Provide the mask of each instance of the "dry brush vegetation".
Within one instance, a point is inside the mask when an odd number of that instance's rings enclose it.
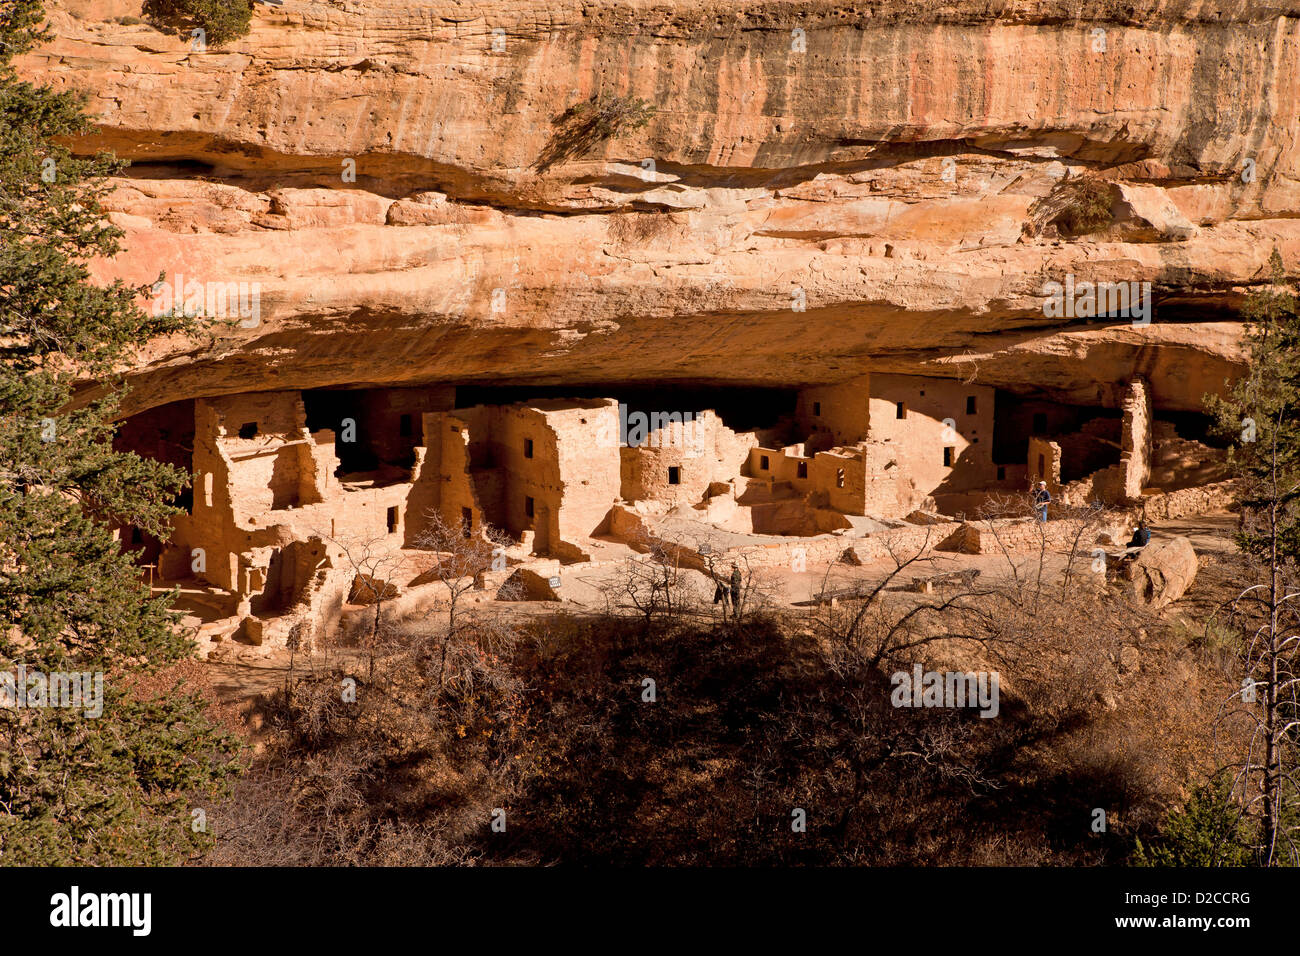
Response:
[[[1146,611],[1082,563],[1072,573],[1044,570],[1047,553],[1007,558],[1001,572],[950,579],[924,595],[904,585],[922,559],[899,553],[888,576],[865,583],[828,575],[820,599],[796,609],[763,600],[760,572],[745,568],[743,615],[677,588],[674,548],[651,550],[610,593],[602,614],[517,615],[493,601],[470,603],[471,582],[487,568],[492,548],[450,532],[435,544],[449,600],[427,619],[385,628],[366,648],[320,648],[300,657],[284,687],[259,707],[259,755],[227,804],[212,814],[215,846],[207,862],[222,864],[535,864],[564,863],[773,865],[1114,864],[1130,860],[1136,836],[1153,832],[1213,765],[1212,717],[1228,686],[1211,649],[1188,629]],[[890,675],[918,664],[928,670],[997,671],[1002,697],[997,718],[982,718],[975,709],[893,707]],[[1106,810],[1105,833],[1094,827],[1096,808]],[[807,831],[791,825],[802,810]]]

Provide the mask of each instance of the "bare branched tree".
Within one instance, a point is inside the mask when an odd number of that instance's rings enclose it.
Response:
[[[628,542],[639,554],[625,561],[622,573],[613,589],[612,606],[632,609],[642,617],[643,627],[648,631],[656,617],[671,619],[680,614],[683,608],[683,548],[677,540],[642,529]]]
[[[714,585],[714,605],[719,608],[722,621],[738,625],[750,614],[769,601],[776,589],[776,584],[755,559],[755,549],[747,547],[720,552],[704,541],[694,547],[704,563],[706,573]]]
[[[1300,865],[1300,778],[1298,774],[1300,727],[1300,581],[1288,552],[1288,508],[1300,493],[1300,487],[1288,473],[1281,421],[1265,430],[1269,444],[1256,456],[1266,463],[1250,483],[1250,502],[1243,510],[1240,537],[1251,544],[1248,550],[1264,581],[1247,588],[1221,609],[1223,621],[1243,638],[1237,660],[1242,685],[1222,707],[1217,726],[1232,740],[1230,728],[1244,726],[1245,751],[1221,770],[1231,776],[1233,794],[1240,803],[1242,817],[1256,824],[1258,843],[1255,847],[1262,865]]]
[[[342,553],[353,574],[353,584],[348,598],[350,602],[369,605],[373,608],[369,632],[363,641],[369,657],[369,673],[373,676],[374,662],[384,640],[383,615],[385,602],[398,595],[395,579],[408,563],[409,556],[401,549],[393,546],[387,535],[365,537],[333,536],[317,531],[317,535],[335,545]]]
[[[450,674],[462,673],[465,666],[471,667],[478,652],[495,654],[511,641],[513,630],[503,622],[501,613],[493,610],[470,615],[465,613],[464,600],[467,592],[482,587],[486,573],[506,571],[509,567],[506,551],[512,542],[503,531],[484,525],[475,533],[461,525],[448,523],[435,511],[427,515],[427,526],[417,539],[417,545],[431,553],[433,564],[420,576],[440,581],[447,593],[446,611],[437,628],[427,633],[429,638],[437,643],[437,683],[441,689]],[[507,581],[500,584],[496,596],[499,600],[518,596],[519,587]],[[425,617],[426,622],[433,620],[431,614]]]

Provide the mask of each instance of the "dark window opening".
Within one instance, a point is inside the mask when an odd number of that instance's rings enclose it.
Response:
[[[955,448],[950,446],[943,448],[943,463],[944,467],[952,467],[954,459]]]
[[[531,497],[525,497],[524,506],[525,504],[525,515],[528,517],[534,517],[535,509],[534,499]]]
[[[668,483],[671,485],[676,485],[680,484],[680,466],[668,466]]]
[[[412,434],[412,416],[409,414],[402,414],[399,419],[399,436],[408,437]]]
[[[760,456],[760,468],[763,470],[769,470],[769,456]]]
[[[896,419],[906,419],[907,415],[906,404],[905,402],[896,402]]]
[[[813,416],[821,416],[821,407],[820,402],[813,402]]]
[[[258,433],[258,426],[256,422],[249,422],[240,426],[238,433],[239,439],[253,439]]]
[[[1043,412],[1037,412],[1033,414],[1032,425],[1032,431],[1036,434],[1042,434],[1047,432],[1047,415]]]
[[[398,508],[395,506],[387,508],[387,529],[390,534],[396,532],[398,525]]]
[[[461,510],[461,521],[463,537],[470,538],[472,530],[472,509],[463,507]]]
[[[976,404],[977,396],[967,396],[966,401],[966,415],[972,415],[976,414]]]
[[[339,462],[334,475],[341,476],[371,472],[380,468],[383,455],[390,455],[396,450],[385,437],[396,443],[391,434],[392,426],[390,421],[380,428],[372,427],[373,418],[368,414],[370,407],[368,393],[363,390],[339,389],[319,389],[303,391],[302,396],[308,430],[314,432],[323,429],[334,430],[336,442],[334,450]],[[415,455],[410,451],[408,461],[413,464]]]
[[[529,459],[533,458],[534,447],[532,439],[524,439],[524,457]]]
[[[805,480],[808,476],[808,467],[807,462],[801,462],[803,461],[797,463],[797,477]]]
[[[1040,478],[1045,477],[1045,456],[1041,454],[1038,457],[1038,462],[1037,473]]]

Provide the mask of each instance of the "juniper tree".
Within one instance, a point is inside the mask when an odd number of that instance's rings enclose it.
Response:
[[[144,15],[186,37],[192,36],[193,30],[202,30],[205,42],[218,46],[248,34],[252,15],[252,0],[145,0],[142,10]]]
[[[206,719],[202,699],[175,686],[161,695],[142,690],[137,676],[189,655],[193,643],[179,631],[166,595],[154,597],[112,530],[127,523],[162,538],[186,476],[174,468],[113,448],[114,420],[123,391],[113,373],[130,358],[132,348],[152,336],[185,328],[184,317],[147,315],[134,304],[142,289],[92,283],[87,263],[117,254],[122,233],[105,220],[102,201],[121,162],[110,156],[76,157],[66,145],[92,128],[81,96],[20,80],[13,60],[47,39],[40,0],[13,0],[0,9],[0,676],[26,673],[104,672],[103,716],[49,707],[0,707],[0,863],[170,863],[199,848],[205,836],[190,825],[190,799],[213,789],[232,768],[233,743]],[[73,389],[79,379],[99,381],[98,397],[86,401]]]

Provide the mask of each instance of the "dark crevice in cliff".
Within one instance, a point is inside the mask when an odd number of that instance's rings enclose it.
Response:
[[[511,211],[575,215],[617,210],[622,204],[597,202],[566,191],[592,186],[628,196],[663,189],[761,188],[775,190],[790,188],[827,175],[848,176],[894,169],[904,164],[945,157],[978,156],[1030,166],[1060,160],[1016,152],[1022,142],[1026,149],[1043,140],[1009,140],[1001,148],[977,144],[968,139],[936,140],[914,143],[874,142],[868,154],[840,159],[790,157],[792,165],[734,167],[661,161],[650,156],[583,160],[566,167],[570,176],[542,177],[504,173],[499,176],[484,175],[464,167],[401,153],[322,156],[290,155],[192,133],[185,136],[139,133],[128,139],[120,134],[77,142],[81,153],[107,147],[134,161],[124,175],[139,179],[196,179],[262,193],[275,187],[360,189],[394,201],[426,190],[444,193],[451,200]],[[1065,161],[1100,169],[1145,157],[1145,145],[1095,144],[1088,149],[1109,148],[1113,154],[1104,161],[1072,158]],[[642,177],[634,173],[646,159],[654,160],[653,174]],[[146,153],[139,146],[157,137],[167,143]],[[641,208],[670,208],[670,204],[647,200]],[[355,181],[344,181],[344,172],[355,164]],[[583,172],[592,164],[607,167],[599,172]],[[1183,184],[1182,177],[1167,184]],[[816,152],[835,152],[827,147]]]

